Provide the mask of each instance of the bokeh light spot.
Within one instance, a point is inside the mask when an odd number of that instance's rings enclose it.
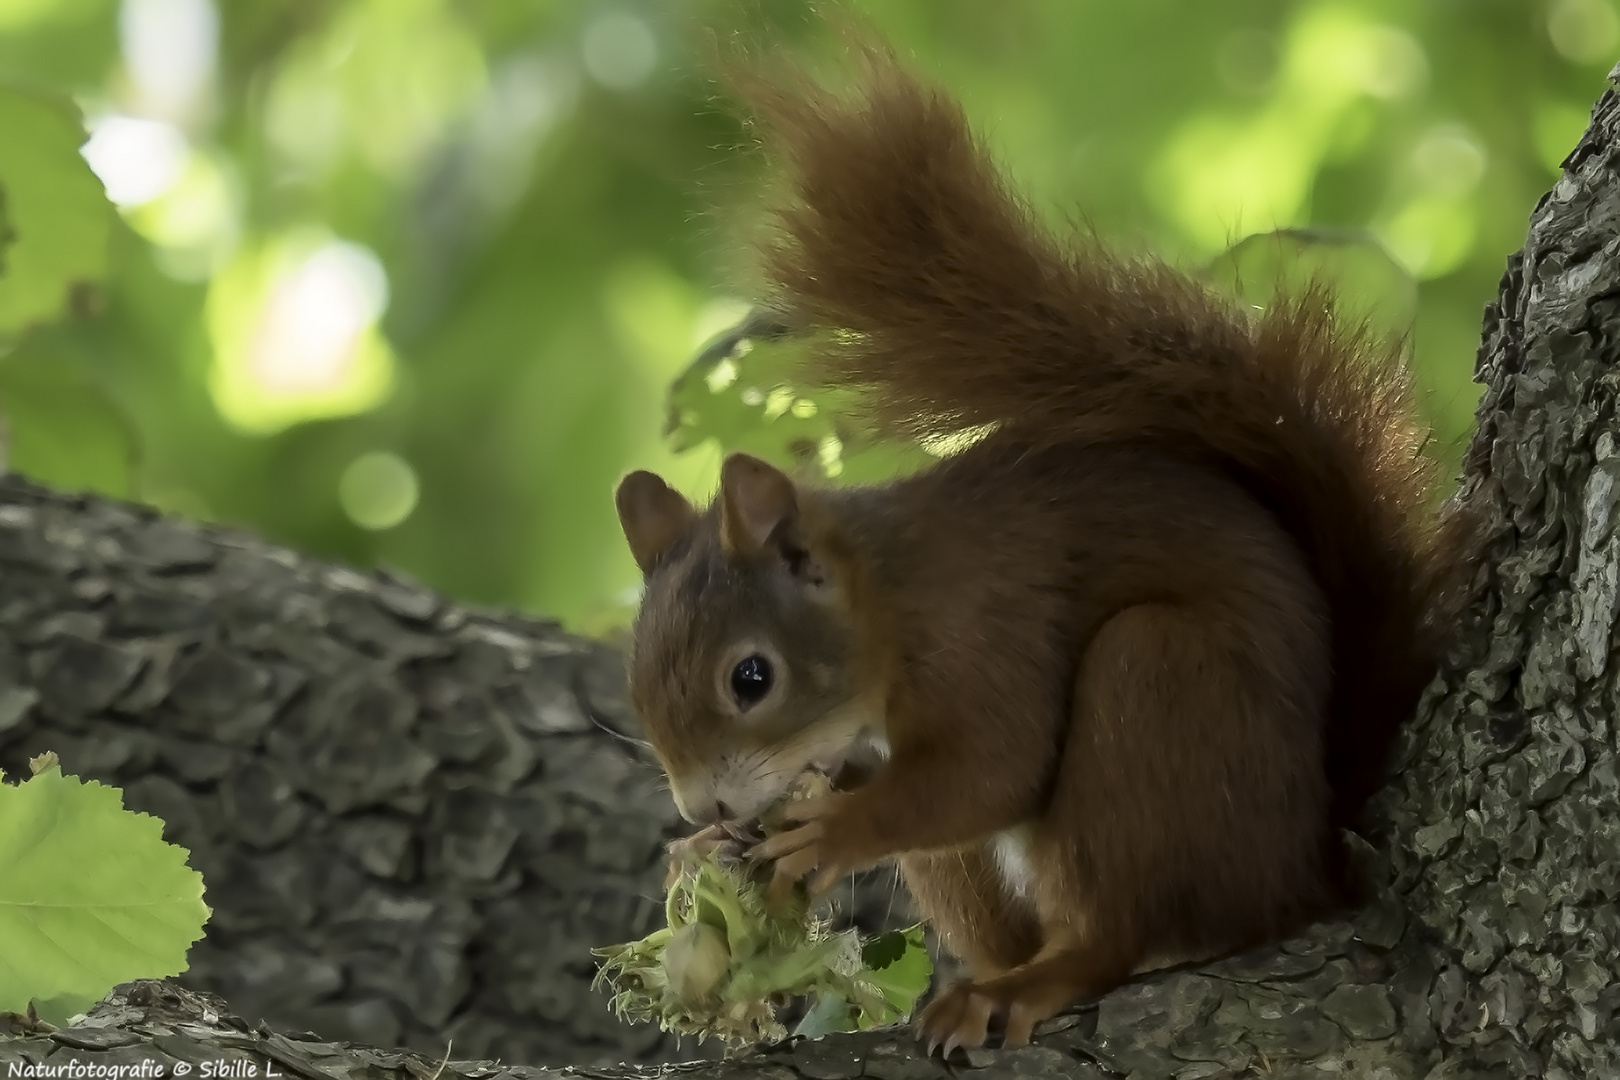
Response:
[[[737,379],[739,372],[736,363],[728,358],[718,362],[704,378],[711,393],[720,393],[731,385]]]
[[[339,481],[338,492],[340,503],[346,515],[361,528],[376,531],[389,529],[403,522],[416,507],[419,495],[419,485],[416,472],[401,456],[390,452],[372,451],[355,458],[344,470]]]
[[[359,245],[308,233],[294,235],[244,254],[214,277],[209,298],[209,319],[216,357],[209,385],[221,416],[244,431],[270,432],[307,419],[353,414],[373,407],[385,398],[392,381],[393,357],[375,325],[387,302],[387,278],[375,255]]]
[[[826,434],[820,441],[817,447],[817,457],[825,475],[830,478],[835,478],[843,472],[844,467],[842,442],[836,435]]]
[[[1422,88],[1428,78],[1428,59],[1422,45],[1406,31],[1391,26],[1378,26],[1369,29],[1359,57],[1361,86],[1369,95],[1384,99],[1396,99],[1408,96]]]
[[[1445,194],[1460,195],[1472,190],[1483,176],[1486,164],[1486,153],[1477,140],[1464,128],[1458,125],[1443,125],[1430,132],[1413,150],[1412,163],[1419,177],[1430,187]]]
[[[160,197],[136,208],[126,216],[132,226],[156,246],[155,255],[160,266],[172,276],[185,281],[204,281],[225,264],[239,238],[242,199],[229,160],[216,152],[192,152],[178,180]]]
[[[1613,54],[1620,41],[1620,18],[1608,0],[1554,0],[1548,11],[1547,30],[1554,48],[1565,58],[1577,63],[1611,62],[1616,58]]]
[[[219,17],[211,0],[124,0],[119,13],[120,46],[140,112],[177,121],[195,116],[214,74],[219,35]]]
[[[1306,208],[1315,176],[1329,155],[1352,155],[1371,129],[1356,113],[1372,100],[1402,98],[1414,94],[1428,79],[1428,60],[1421,44],[1404,30],[1377,21],[1355,7],[1330,2],[1302,6],[1286,31],[1270,94],[1262,104],[1241,113],[1222,103],[1192,114],[1171,134],[1149,166],[1148,186],[1167,215],[1195,245],[1212,254],[1244,234],[1297,224]],[[1245,49],[1259,56],[1259,40],[1237,36],[1221,48],[1239,59]],[[1252,58],[1246,62],[1255,71],[1260,61]]]
[[[96,122],[80,153],[103,184],[110,200],[123,207],[138,206],[160,197],[174,185],[185,169],[190,150],[186,137],[176,126],[165,122],[113,114]]]
[[[644,20],[628,12],[609,12],[595,18],[585,30],[582,52],[585,69],[595,81],[611,89],[626,91],[641,85],[653,73],[657,60],[657,42],[652,30]]]
[[[352,152],[380,176],[403,182],[443,145],[451,126],[464,119],[486,91],[488,80],[485,57],[478,41],[451,5],[431,0],[359,0],[341,6],[322,31],[305,39],[281,61],[265,92],[265,132],[281,164],[314,176],[324,176]]]

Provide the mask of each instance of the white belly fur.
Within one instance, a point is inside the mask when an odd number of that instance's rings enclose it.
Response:
[[[1009,892],[1016,897],[1027,897],[1033,886],[1033,868],[1029,851],[1029,826],[1017,826],[994,834],[989,843],[989,852]]]
[[[1030,825],[1021,825],[994,834],[987,845],[988,851],[1009,893],[1020,899],[1027,899],[1033,887],[1033,869],[1029,849]],[[1211,960],[1215,957],[1164,952],[1145,956],[1134,970],[1135,975],[1191,962]]]

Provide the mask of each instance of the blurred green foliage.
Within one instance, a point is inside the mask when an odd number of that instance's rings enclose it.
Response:
[[[870,448],[834,402],[805,400],[771,382],[790,342],[706,355],[665,398],[701,347],[745,312],[760,162],[704,72],[709,33],[770,24],[772,36],[831,66],[837,49],[801,0],[54,0],[0,0],[0,391],[14,467],[50,483],[141,498],[173,511],[245,525],[296,547],[362,564],[386,562],[465,599],[549,612],[585,629],[608,625],[630,600],[637,575],[617,533],[610,489],[625,469],[653,467],[695,496],[711,485],[723,441],[857,480],[921,461],[919,450]],[[1049,0],[872,0],[858,6],[926,71],[954,89],[1039,209],[1253,291],[1287,266],[1327,265],[1385,325],[1411,330],[1429,418],[1452,453],[1466,433],[1476,393],[1469,380],[1482,309],[1620,53],[1620,17],[1612,0],[1139,0],[1125,5]],[[77,104],[92,135],[78,158]],[[98,174],[118,211],[96,195]]]
[[[96,177],[76,152],[84,136],[78,112],[70,103],[56,96],[11,90],[0,97],[0,187],[5,193],[6,220],[0,228],[5,274],[0,280],[0,339],[10,340],[37,324],[53,322],[69,312],[76,294],[105,275],[112,213]]]

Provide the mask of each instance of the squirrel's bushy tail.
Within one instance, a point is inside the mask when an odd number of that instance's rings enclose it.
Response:
[[[1008,188],[952,98],[916,82],[877,50],[867,50],[859,93],[841,98],[799,79],[790,84],[745,80],[742,86],[791,182],[765,266],[789,323],[825,337],[810,379],[831,385],[867,388],[879,420],[914,433],[939,435],[993,424],[1045,442],[1155,437],[1217,456],[1272,508],[1302,548],[1331,606],[1336,683],[1327,757],[1342,824],[1352,820],[1380,780],[1387,748],[1435,666],[1435,603],[1455,562],[1436,522],[1434,467],[1424,458],[1399,349],[1335,320],[1323,291],[1313,289],[1257,315],[1161,263],[1115,257],[1087,238],[1059,244]]]

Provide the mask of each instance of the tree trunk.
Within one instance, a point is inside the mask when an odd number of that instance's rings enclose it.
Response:
[[[1403,742],[1398,781],[1384,794],[1396,888],[1445,953],[1429,1001],[1442,1043],[1506,1065],[1511,1076],[1590,1077],[1619,1075],[1620,994],[1620,783],[1616,770],[1616,671],[1610,671],[1620,607],[1620,486],[1620,420],[1614,359],[1620,332],[1620,101],[1611,90],[1598,102],[1589,130],[1565,163],[1565,175],[1533,212],[1527,245],[1511,258],[1496,301],[1488,308],[1476,376],[1486,387],[1465,474],[1464,494],[1488,508],[1493,528],[1487,564],[1455,649]]]
[[[398,581],[327,567],[222,531],[190,529],[102,499],[65,500],[11,479],[0,485],[0,766],[17,772],[28,753],[57,749],[67,770],[124,784],[131,803],[165,818],[171,838],[192,847],[217,914],[184,982],[224,994],[236,1012],[336,1039],[415,1047],[425,1058],[268,1033],[167,984],[131,984],[76,1028],[0,1043],[0,1061],[195,1062],[225,1056],[312,1078],[356,1073],[430,1077],[454,1039],[445,1078],[543,1073],[467,1063],[486,1056],[545,1064],[677,1056],[652,1030],[618,1025],[589,983],[589,947],[646,933],[656,916],[658,849],[678,824],[648,759],[616,733],[633,733],[614,655],[533,621],[462,610]],[[969,1054],[982,1076],[1588,1078],[1620,1074],[1615,1008],[1620,1005],[1620,798],[1609,659],[1620,609],[1620,454],[1610,358],[1620,331],[1620,98],[1607,93],[1487,313],[1477,374],[1487,387],[1462,492],[1491,515],[1490,550],[1454,648],[1407,732],[1368,860],[1389,884],[1382,899],[1347,922],[1322,924],[1297,940],[1205,966],[1153,974],[1045,1025],[1035,1047]],[[733,1063],[694,1066],[708,1075],[932,1077],[906,1032],[880,1032],[770,1048]],[[890,885],[869,881],[858,907],[869,924],[883,921]]]

